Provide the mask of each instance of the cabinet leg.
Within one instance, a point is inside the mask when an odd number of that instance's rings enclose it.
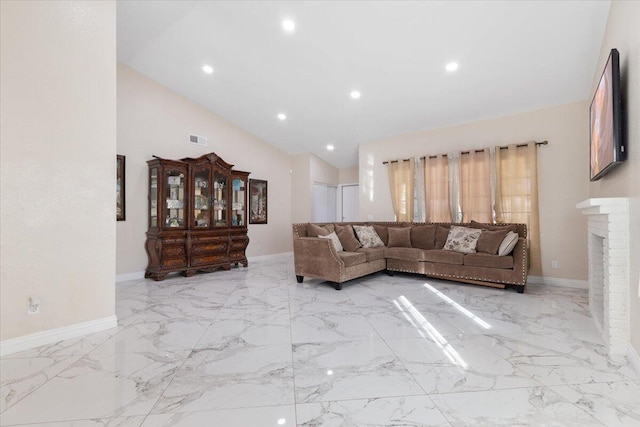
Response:
[[[149,277],[151,278],[155,281],[163,281],[167,277],[167,273],[150,273]]]
[[[243,267],[246,267],[244,268],[248,267],[248,261],[243,261],[245,262],[242,262]]]
[[[231,269],[231,264],[225,264],[227,265],[223,265],[222,268],[223,270],[228,271]]]
[[[190,277],[194,275],[195,274],[195,270],[186,270],[182,272],[182,275],[185,277]]]
[[[302,283],[304,278],[304,277],[300,275],[296,275],[297,284],[298,283]]]

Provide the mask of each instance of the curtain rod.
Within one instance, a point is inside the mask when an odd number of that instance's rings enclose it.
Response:
[[[389,163],[395,163],[401,161],[410,161],[410,159],[401,159],[403,160],[399,160],[385,161],[381,164],[385,165]],[[540,142],[535,142],[536,146],[547,145],[549,141],[545,140]],[[525,147],[529,144],[517,144],[516,147]],[[510,147],[506,146],[497,147],[502,150],[504,149],[508,149]],[[459,154],[470,154],[470,151],[464,151]],[[475,150],[475,152],[484,152],[485,148],[480,150]],[[435,156],[428,156],[428,158],[437,158],[437,156],[433,155]],[[423,156],[419,159],[423,159],[427,158],[427,156]],[[442,156],[447,156],[447,153]]]

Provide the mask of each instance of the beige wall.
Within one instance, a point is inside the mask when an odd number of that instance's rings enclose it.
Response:
[[[1,25],[0,92],[1,226],[0,337],[2,341],[29,334],[112,316],[115,312],[114,264],[115,254],[116,59],[116,2],[15,2],[1,1],[0,6]],[[28,297],[39,297],[41,304],[41,314],[27,317]]]
[[[374,220],[394,220],[391,202],[387,170],[382,161],[435,154],[536,140],[549,140],[549,145],[540,147],[538,151],[539,198],[543,275],[558,278],[587,280],[587,239],[585,234],[586,220],[575,208],[575,204],[585,199],[588,193],[588,106],[586,101],[452,127],[399,136],[360,145],[359,154],[360,176],[360,220],[367,220],[372,215]],[[558,260],[559,269],[551,269],[551,260]]]
[[[339,170],[339,184],[353,184],[358,183],[359,177],[359,170],[358,166],[353,168],[347,168]]]
[[[250,257],[291,251],[291,239],[275,237],[291,235],[291,160],[290,156],[221,118],[202,107],[175,93],[128,67],[118,64],[117,69],[118,154],[126,155],[126,221],[117,223],[117,254],[116,271],[118,275],[143,271],[147,265],[147,257],[144,249],[145,235],[148,226],[147,203],[148,170],[146,162],[154,155],[169,159],[199,156],[213,151],[237,169],[251,172],[250,178],[268,180],[268,225],[249,225],[250,243],[246,253]],[[208,147],[201,147],[188,142],[189,133],[208,137]]]
[[[630,292],[631,326],[631,342],[637,353],[640,354],[640,297],[638,288],[640,280],[640,113],[640,31],[638,27],[640,20],[640,2],[628,1],[614,1],[611,6],[608,21],[590,94],[593,94],[611,49],[616,47],[620,54],[621,79],[626,109],[626,143],[628,150],[628,160],[601,180],[589,184],[589,197],[629,197],[631,202],[630,217],[631,245],[631,288]]]
[[[313,195],[313,183],[321,183],[335,185],[339,184],[339,170],[322,159],[310,153],[306,153],[292,156],[292,221],[295,223],[312,221]]]

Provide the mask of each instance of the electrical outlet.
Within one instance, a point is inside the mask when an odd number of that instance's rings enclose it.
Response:
[[[558,267],[558,262],[557,260],[553,260],[551,264],[551,266],[553,269],[557,269]]]
[[[32,315],[39,314],[40,312],[40,302],[39,298],[30,297],[29,300],[28,311],[28,315]]]

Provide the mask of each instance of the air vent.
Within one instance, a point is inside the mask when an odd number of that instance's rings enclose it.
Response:
[[[189,137],[189,142],[205,147],[208,146],[207,137],[194,135],[195,134],[190,134]]]

